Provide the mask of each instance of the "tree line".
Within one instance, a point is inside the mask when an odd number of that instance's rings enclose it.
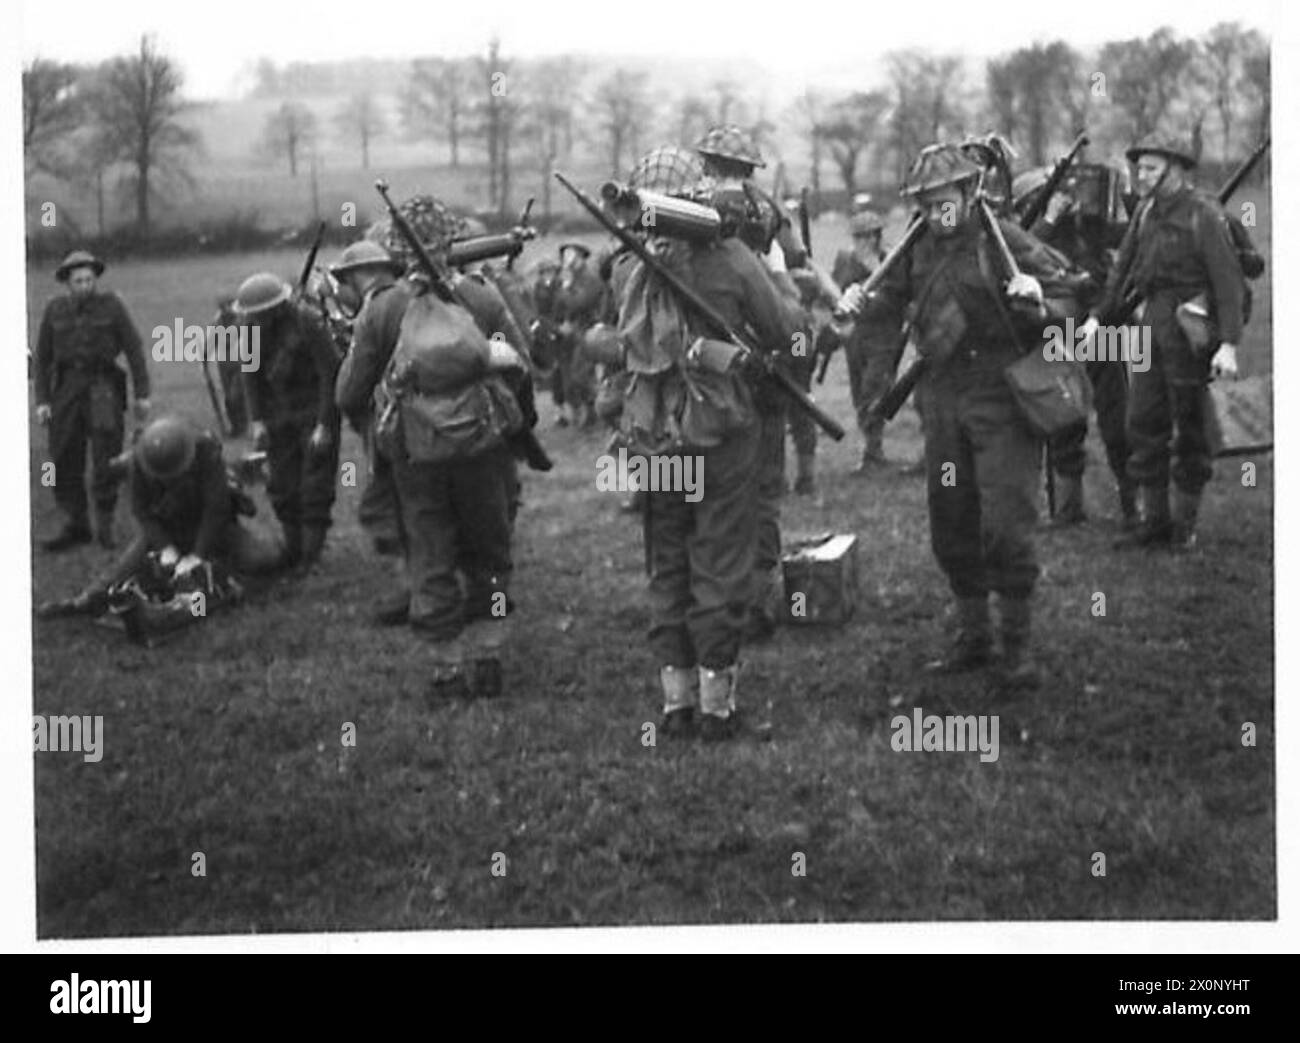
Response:
[[[518,181],[540,185],[542,212],[551,213],[549,170],[580,158],[614,176],[623,176],[640,151],[668,140],[690,145],[711,123],[735,122],[750,130],[770,158],[778,189],[795,186],[794,169],[820,194],[828,172],[845,193],[899,184],[915,151],[927,143],[995,130],[1013,143],[1023,165],[1045,165],[1085,126],[1103,156],[1156,129],[1174,129],[1188,136],[1194,149],[1225,162],[1246,152],[1268,129],[1270,118],[1270,45],[1258,31],[1225,21],[1198,37],[1185,37],[1168,28],[1083,51],[1062,40],[1038,42],[980,61],[914,49],[891,52],[863,78],[876,81],[862,90],[837,93],[809,88],[776,108],[758,85],[728,76],[674,90],[645,68],[606,65],[576,55],[530,60],[506,54],[495,38],[476,56],[421,58],[401,65],[363,60],[339,65],[256,62],[254,95],[281,101],[262,126],[258,152],[297,177],[330,129],[367,169],[375,142],[393,140],[424,146],[454,169],[469,163],[486,167],[487,209],[504,217],[513,211]],[[88,68],[36,58],[23,71],[24,147],[28,167],[95,189],[101,224],[109,173],[120,174],[113,189],[131,196],[137,228],[148,231],[154,194],[187,187],[202,143],[186,124],[181,69],[145,36],[137,52]],[[333,94],[330,111],[323,113],[319,90]]]

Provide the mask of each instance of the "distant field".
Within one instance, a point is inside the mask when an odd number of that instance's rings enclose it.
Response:
[[[820,497],[785,500],[787,534],[842,530],[859,535],[862,606],[843,628],[783,630],[771,646],[746,650],[740,703],[774,728],[770,743],[642,746],[642,724],[657,717],[639,529],[593,481],[605,437],[558,429],[546,398],[540,434],[558,463],[551,475],[526,473],[513,594],[520,604],[502,699],[484,704],[429,704],[426,650],[405,632],[373,628],[368,613],[390,582],[356,523],[357,489],[341,487],[323,567],[150,652],[76,621],[34,627],[34,713],[104,715],[104,760],[39,753],[35,765],[39,937],[558,925],[999,919],[1274,919],[1277,914],[1275,872],[1272,459],[1261,456],[1256,488],[1237,481],[1239,461],[1220,461],[1204,507],[1203,549],[1188,558],[1114,555],[1111,488],[1095,436],[1089,445],[1089,526],[1041,536],[1036,650],[1049,681],[1037,695],[1015,701],[984,677],[932,679],[918,669],[947,638],[948,591],[930,553],[922,484],[887,472],[868,481],[851,476],[858,440],[819,443]],[[114,264],[104,281],[124,293],[140,326],[207,320],[216,297],[255,269],[294,274],[302,256],[283,252]],[[890,720],[912,711],[1000,715],[1001,759],[894,753]],[[70,595],[106,557],[86,548],[64,557],[32,556],[35,598]],[[195,366],[154,363],[156,407],[210,419]],[[45,433],[31,429],[33,535],[54,528],[52,498],[38,483]],[[910,408],[887,430],[886,453],[901,462],[921,450]],[[843,361],[837,357],[817,398],[851,427]],[[29,330],[55,285],[46,269],[28,272]],[[827,260],[845,240],[842,221],[825,219],[813,231],[817,257]],[[1248,337],[1245,366],[1269,366],[1268,325],[1258,320]],[[357,725],[357,748],[339,747],[341,723]],[[342,460],[360,461],[358,439],[347,433]],[[1258,725],[1258,747],[1241,746],[1245,721]],[[208,876],[190,875],[193,852],[205,852]],[[555,248],[555,239],[530,245],[525,262]],[[508,876],[491,875],[495,853],[508,856]],[[1260,319],[1272,314],[1264,282],[1258,285]],[[1107,876],[1094,877],[1095,852],[1107,855]],[[1107,594],[1108,615],[1093,615],[1097,591]],[[807,876],[791,874],[794,854],[806,856]]]

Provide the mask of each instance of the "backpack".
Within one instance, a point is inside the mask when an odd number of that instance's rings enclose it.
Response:
[[[476,456],[502,445],[507,437],[523,428],[522,410],[504,378],[490,370],[491,347],[466,308],[442,300],[436,294],[426,293],[412,299],[403,317],[396,347],[375,393],[375,444],[388,459],[406,459],[416,463],[442,463]]]
[[[1255,246],[1247,230],[1239,217],[1232,213],[1218,201],[1217,197],[1208,195],[1204,197],[1223,218],[1238,264],[1243,290],[1243,326],[1249,323],[1253,308],[1253,291],[1249,283],[1260,277],[1265,269],[1265,261]]]

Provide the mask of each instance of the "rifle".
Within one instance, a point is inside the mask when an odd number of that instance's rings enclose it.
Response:
[[[216,364],[211,357],[212,353],[205,349],[201,369],[212,409],[223,437],[230,437],[233,433],[233,427],[222,407],[209,367]]]
[[[604,228],[618,239],[621,244],[667,284],[680,301],[712,327],[715,333],[743,349],[747,358],[759,360],[764,372],[787,396],[793,400],[834,440],[842,440],[845,434],[844,428],[822,410],[788,373],[778,367],[766,353],[759,350],[728,324],[724,318],[649,251],[645,245],[628,229],[610,219],[595,202],[557,170],[554,176]]]
[[[481,261],[502,257],[507,257],[506,267],[510,268],[523,249],[525,243],[537,237],[537,229],[528,223],[533,202],[530,197],[521,215],[519,222],[507,232],[465,238],[452,241],[447,250],[447,266],[453,268],[458,268]]]
[[[316,234],[307,256],[297,284],[297,292],[299,296],[303,295],[306,291],[310,276],[315,267],[316,260],[326,229],[326,222],[322,220],[319,224]]]
[[[388,194],[389,184],[381,178],[375,181],[376,190],[382,198],[389,213],[392,224],[413,251],[430,283],[431,288],[445,303],[455,303],[455,297],[442,271],[435,263],[406,219],[392,202]]]
[[[1266,134],[1262,141],[1220,189],[1219,198],[1221,204],[1226,205],[1227,202],[1253,170],[1270,146],[1272,137]]]
[[[813,252],[810,225],[810,218],[808,204],[808,186],[802,186],[800,193],[798,212],[800,231],[805,251],[809,259],[813,257]]]
[[[1020,219],[1021,227],[1028,230],[1042,217],[1052,196],[1058,191],[1079,152],[1089,144],[1089,139],[1086,132],[1079,134],[1068,152],[1057,161],[1048,178],[1035,198]]]

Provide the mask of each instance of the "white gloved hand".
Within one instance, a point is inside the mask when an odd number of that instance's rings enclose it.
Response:
[[[203,564],[203,559],[196,555],[192,554],[187,554],[178,561],[175,567],[173,575],[178,579],[187,575]]]
[[[1211,360],[1211,373],[1216,378],[1227,378],[1236,379],[1238,375],[1238,368],[1235,345],[1223,341]]]
[[[175,566],[180,557],[179,549],[173,545],[168,545],[159,554],[159,562],[162,567],[170,569]]]
[[[1038,279],[1031,275],[1021,273],[1011,278],[1007,283],[1006,292],[1009,297],[1017,301],[1025,301],[1038,304],[1043,303],[1043,292],[1042,287]]]

